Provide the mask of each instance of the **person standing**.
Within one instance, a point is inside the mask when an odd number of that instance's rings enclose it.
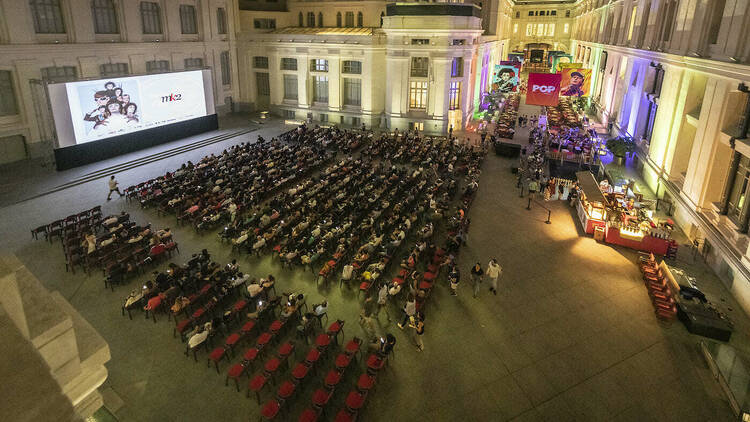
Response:
[[[424,351],[424,345],[422,340],[422,336],[424,332],[424,318],[421,312],[417,312],[413,319],[413,323],[410,323],[410,326],[414,328],[415,332],[415,340],[416,346],[418,351]]]
[[[457,296],[457,290],[460,280],[460,272],[455,264],[451,263],[450,271],[448,276],[449,284],[450,282],[451,295]]]
[[[478,261],[471,269],[471,277],[474,284],[473,293],[473,298],[477,298],[482,280],[483,279],[484,271]]]
[[[375,336],[376,332],[372,316],[373,311],[371,298],[367,298],[365,302],[363,307],[360,313],[360,324],[365,332],[369,337]]]
[[[379,317],[379,314],[382,309],[385,309],[385,313],[389,322],[391,321],[391,319],[387,307],[387,303],[389,295],[387,283],[383,283],[378,291],[378,298],[377,303],[378,305],[376,313],[376,317]]]
[[[409,321],[416,313],[416,302],[415,298],[413,294],[409,293],[407,300],[403,309],[404,313],[404,317],[402,322],[397,324],[402,331],[404,327]]]
[[[534,199],[536,195],[536,193],[538,189],[539,183],[535,180],[537,179],[530,179],[528,183],[528,193],[531,198]]]
[[[502,268],[497,262],[496,258],[492,258],[488,264],[487,270],[487,274],[490,279],[491,285],[489,289],[491,291],[497,296],[497,282],[499,277],[502,273]]]
[[[117,180],[116,180],[114,175],[111,175],[111,176],[108,182],[109,192],[107,198],[108,201],[111,200],[111,196],[112,192],[117,192],[121,198],[123,195],[119,189]]]

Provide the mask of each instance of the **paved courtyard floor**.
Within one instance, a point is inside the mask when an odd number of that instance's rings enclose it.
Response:
[[[497,297],[484,288],[475,300],[468,283],[463,283],[458,297],[451,297],[444,283],[436,287],[426,308],[425,351],[418,353],[407,334],[381,316],[379,330],[395,334],[398,340],[394,359],[381,376],[362,413],[362,420],[423,421],[733,421],[733,414],[700,354],[697,345],[702,338],[689,334],[678,321],[668,326],[656,320],[632,251],[603,245],[583,235],[573,209],[564,202],[548,202],[552,224],[544,224],[548,213],[535,203],[530,212],[515,188],[515,178],[509,170],[515,162],[490,154],[485,161],[479,191],[469,215],[472,221],[468,242],[458,259],[466,276],[472,263],[496,257],[504,269]],[[60,245],[30,240],[29,228],[101,203],[105,215],[126,209],[135,222],[150,222],[156,227],[171,226],[182,253],[173,259],[180,263],[205,247],[221,264],[237,257],[242,270],[258,277],[273,273],[277,279],[277,291],[300,290],[307,293],[311,304],[327,297],[330,317],[346,320],[345,339],[365,334],[357,322],[360,308],[356,290],[339,289],[338,284],[316,287],[312,273],[283,269],[269,257],[237,256],[211,232],[200,236],[189,227],[176,227],[173,216],[157,217],[155,212],[118,199],[106,203],[106,185],[103,179],[0,209],[2,247],[16,254],[48,288],[60,291],[109,343],[112,359],[107,365],[110,374],[103,388],[108,409],[121,421],[154,421],[257,420],[259,408],[255,399],[224,385],[227,363],[223,363],[221,376],[206,366],[205,353],[197,363],[183,355],[184,344],[172,337],[172,324],[162,315],[156,324],[138,314],[132,321],[121,315],[120,306],[130,290],[143,283],[145,276],[113,291],[105,290],[100,271],[91,275],[66,273]],[[749,352],[748,319],[713,274],[688,257],[677,262],[703,281],[713,299],[732,309],[737,329],[730,344]],[[117,175],[123,187],[154,176],[183,161],[221,150],[230,142],[222,142],[164,162],[154,163]],[[322,382],[318,380],[304,387],[282,420],[295,420]],[[353,376],[342,381],[326,417],[331,420],[356,382]],[[240,137],[236,142],[280,132],[281,128],[275,125]]]

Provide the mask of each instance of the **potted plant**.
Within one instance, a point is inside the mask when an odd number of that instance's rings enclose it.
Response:
[[[607,148],[613,155],[618,166],[624,163],[626,155],[635,152],[636,148],[636,143],[631,137],[625,136],[617,136],[607,140],[606,145]]]

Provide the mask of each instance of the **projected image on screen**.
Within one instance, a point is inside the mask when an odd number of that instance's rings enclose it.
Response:
[[[149,128],[182,121],[207,115],[202,72],[196,71],[90,81],[65,83],[75,138],[77,144],[103,139]]]
[[[83,117],[86,136],[91,136],[99,138],[113,135],[130,126],[140,126],[138,107],[139,99],[137,82],[132,80],[117,82],[113,80],[103,84],[97,83],[89,85],[82,85],[77,88],[81,109],[88,110]]]

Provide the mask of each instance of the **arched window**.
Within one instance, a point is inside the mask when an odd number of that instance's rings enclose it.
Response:
[[[313,12],[308,12],[307,15],[307,26],[310,27],[315,27],[315,13]]]
[[[383,25],[383,19],[385,15],[384,12],[381,12],[380,17],[380,27],[384,26]]]
[[[337,27],[341,27],[342,25],[342,16],[341,12],[337,12],[336,19],[336,25]]]
[[[358,12],[357,19],[357,26],[359,27],[363,27],[363,16],[362,12]]]
[[[322,12],[319,12],[318,15],[318,27],[323,27],[323,16]]]
[[[303,27],[304,25],[304,20],[302,12],[299,12],[298,19],[298,26]]]
[[[60,0],[30,0],[30,6],[36,33],[65,33],[65,27],[62,15]]]
[[[117,18],[115,6],[112,0],[92,0],[91,5],[95,34],[118,34],[118,29]]]

